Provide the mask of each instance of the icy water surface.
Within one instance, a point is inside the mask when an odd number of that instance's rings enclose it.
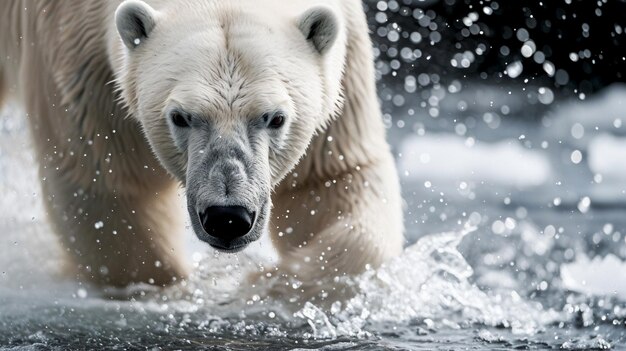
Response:
[[[404,254],[381,268],[345,282],[359,292],[349,302],[333,304],[326,312],[319,305],[303,302],[295,308],[287,302],[297,298],[297,281],[280,297],[268,297],[266,286],[252,288],[245,279],[261,262],[276,260],[268,243],[260,243],[244,256],[218,255],[189,236],[189,256],[196,266],[196,275],[184,286],[161,291],[139,286],[124,292],[101,292],[59,276],[60,252],[46,223],[28,137],[20,113],[7,111],[0,122],[0,350],[130,349],[297,350],[393,350],[626,349],[626,136],[626,88],[616,86],[585,102],[559,104],[542,118],[523,123],[505,119],[480,104],[465,112],[463,127],[423,123],[391,130],[406,202],[407,246]]]

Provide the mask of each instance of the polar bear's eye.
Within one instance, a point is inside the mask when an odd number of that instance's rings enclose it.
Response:
[[[185,128],[189,127],[189,124],[187,119],[182,113],[178,112],[174,111],[176,112],[172,112],[171,117],[172,121],[174,125],[181,128]]]
[[[270,117],[269,116],[270,121],[269,122],[268,127],[272,129],[278,129],[282,127],[284,125],[285,121],[285,115],[282,113],[277,113]]]

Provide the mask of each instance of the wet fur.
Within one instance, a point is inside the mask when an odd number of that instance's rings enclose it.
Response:
[[[170,283],[188,274],[182,249],[183,213],[176,206],[177,183],[165,170],[153,153],[156,145],[171,142],[164,125],[154,125],[151,148],[139,124],[140,114],[157,113],[139,100],[135,92],[155,84],[132,80],[141,67],[126,62],[124,47],[115,30],[112,16],[120,1],[78,0],[4,0],[0,7],[0,87],[20,100],[27,111],[36,148],[49,216],[60,239],[67,251],[69,272],[97,283],[122,286],[132,282]],[[319,63],[325,77],[337,77],[323,82],[320,93],[325,102],[319,117],[302,125],[301,136],[319,130],[313,139],[294,136],[292,150],[307,149],[304,156],[288,151],[274,155],[269,170],[274,188],[271,198],[274,207],[269,226],[273,241],[282,258],[280,271],[311,283],[325,277],[362,272],[367,264],[376,266],[401,252],[403,241],[402,211],[399,186],[393,159],[386,140],[375,88],[370,39],[360,0],[317,0],[341,14],[342,37],[337,42],[343,48],[330,52],[334,59]],[[177,0],[180,13],[196,13],[220,16],[224,27],[237,31],[240,23],[234,1],[215,5],[214,1]],[[313,5],[311,1],[286,2],[271,0],[268,4],[279,4],[282,11],[295,17]],[[255,7],[266,2],[239,0]],[[165,2],[155,0],[148,2],[157,9]],[[227,66],[214,68],[219,77]],[[104,228],[96,229],[94,223],[104,222]],[[296,96],[295,100],[304,102],[307,96]],[[117,93],[113,80],[117,82],[122,94]],[[165,152],[178,152],[173,146]],[[184,163],[173,168],[185,168]]]

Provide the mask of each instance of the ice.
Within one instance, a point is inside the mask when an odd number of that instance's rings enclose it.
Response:
[[[604,180],[622,183],[626,183],[626,138],[608,134],[600,134],[592,139],[589,144],[588,154],[589,162],[589,167],[594,174],[601,174]]]
[[[561,278],[565,287],[570,290],[586,294],[604,296],[615,296],[620,298],[626,300],[626,263],[614,255],[610,254],[604,257],[598,257],[591,259],[582,253],[574,262],[561,266]]]
[[[507,140],[490,144],[476,141],[468,144],[467,139],[449,135],[428,135],[420,137],[416,136],[407,139],[401,146],[401,156],[399,160],[399,168],[401,173],[412,179],[446,181],[482,181],[488,183],[508,184],[521,187],[537,186],[543,184],[548,180],[552,173],[548,157],[540,152],[526,149],[515,140]]]

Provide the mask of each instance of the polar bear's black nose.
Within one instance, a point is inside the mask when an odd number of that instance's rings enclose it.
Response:
[[[207,208],[204,212],[200,214],[202,225],[206,233],[214,237],[228,242],[243,236],[250,232],[253,226],[254,220],[254,214],[240,206],[224,207],[215,206]]]

